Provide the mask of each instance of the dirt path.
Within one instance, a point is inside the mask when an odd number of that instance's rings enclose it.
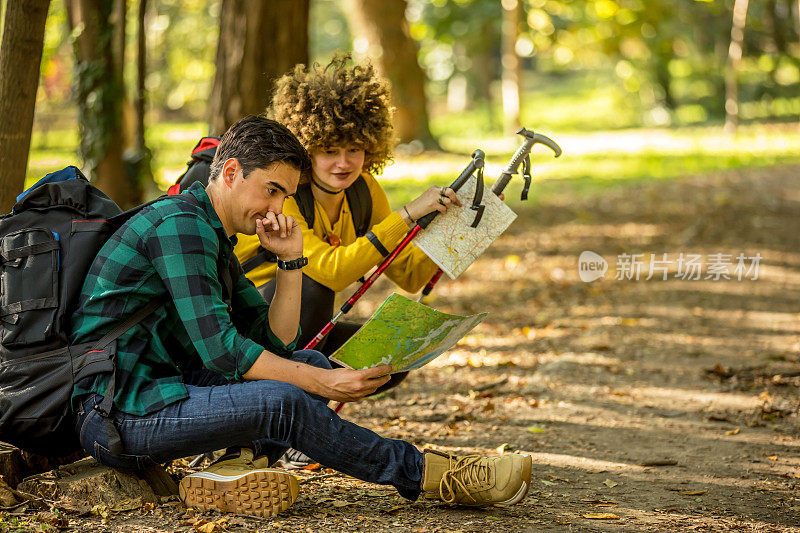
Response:
[[[796,180],[800,167],[794,166],[642,186],[575,203],[566,198],[525,210],[506,235],[457,282],[442,282],[431,305],[452,312],[491,311],[489,318],[455,350],[420,371],[387,396],[346,408],[345,416],[388,436],[453,451],[494,452],[500,445],[533,454],[534,488],[524,503],[508,509],[457,510],[429,502],[405,503],[392,490],[318,472],[305,472],[301,498],[286,514],[268,522],[213,514],[194,518],[176,503],[115,515],[106,525],[96,517],[72,517],[70,525],[80,530],[147,531],[192,531],[214,521],[227,531],[298,531],[321,532],[394,530],[419,532],[602,531],[800,531],[800,419],[798,413],[800,382],[800,186]],[[618,254],[656,254],[676,261],[680,253],[701,254],[705,278],[711,254],[732,254],[731,280],[676,280],[674,262],[665,281],[658,275],[647,282],[648,255],[639,280],[614,280]],[[576,261],[583,250],[592,250],[610,262],[605,278],[591,283],[580,282]],[[734,269],[737,254],[762,255],[757,280],[736,281]],[[373,291],[360,311],[368,314],[392,290],[386,282]]]

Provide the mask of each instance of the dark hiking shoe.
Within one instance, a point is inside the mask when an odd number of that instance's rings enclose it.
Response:
[[[317,464],[316,462],[301,452],[290,447],[276,463],[281,465],[288,470],[302,469],[311,465]]]

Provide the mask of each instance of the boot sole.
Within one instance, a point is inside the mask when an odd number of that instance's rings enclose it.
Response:
[[[205,472],[201,472],[184,477],[179,484],[179,496],[186,506],[196,508],[203,511],[213,510],[262,517],[271,517],[289,508],[297,498],[299,491],[299,484],[294,476],[278,470],[259,470],[236,476],[226,476]]]

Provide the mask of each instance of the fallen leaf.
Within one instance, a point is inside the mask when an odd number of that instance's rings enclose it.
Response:
[[[67,517],[56,513],[51,511],[43,511],[36,514],[36,519],[40,521],[56,527],[60,529],[67,528],[69,524],[69,521]]]
[[[141,498],[135,498],[122,501],[112,506],[109,510],[111,512],[121,512],[130,511],[142,507],[143,503]]]
[[[773,456],[769,456],[768,459],[772,461],[777,461],[779,457],[780,456],[774,455]]]
[[[320,469],[321,467],[322,466],[318,463],[312,463],[302,467],[302,470],[311,471],[315,471]]]
[[[537,426],[531,426],[525,429],[528,433],[537,434],[543,433],[546,431],[542,428]]]
[[[352,504],[350,502],[342,500],[334,500],[331,504],[333,507],[338,508],[344,507]]]
[[[585,513],[580,515],[584,518],[596,520],[615,520],[621,518],[613,513]]]
[[[541,483],[549,486],[553,486],[557,484],[551,481],[545,480],[540,480]]]
[[[512,254],[505,257],[504,266],[506,270],[512,270],[518,266],[521,262],[521,258],[517,255]]]
[[[679,491],[681,494],[693,496],[706,494],[704,493],[708,492],[706,490],[703,490],[699,491]]]
[[[96,505],[92,507],[90,513],[99,516],[104,519],[108,518],[109,514],[109,509],[107,505]]]
[[[504,443],[499,446],[496,450],[499,454],[503,454],[507,451],[514,451],[514,447],[510,444],[508,443]]]
[[[393,515],[397,515],[400,511],[407,507],[407,505],[403,504],[405,505],[399,505],[386,510],[382,510],[381,512],[387,514]]]
[[[626,326],[635,326],[639,323],[638,319],[632,318],[623,318],[620,322],[621,325]]]
[[[210,522],[207,520],[200,520],[200,522],[197,522],[194,526],[195,531],[198,533],[215,533],[218,531],[222,531],[222,526],[215,522]]]
[[[604,500],[588,498],[586,499],[581,499],[581,501],[589,503],[602,504],[617,504],[617,502],[610,500]]]
[[[737,427],[737,428],[732,430],[726,431],[725,435],[736,435],[740,433],[741,428]]]
[[[609,479],[607,479],[602,482],[602,483],[608,487],[611,488],[615,487],[619,485],[620,484]]]
[[[221,526],[216,522],[209,522],[207,520],[205,524],[199,525],[196,524],[194,527],[198,533],[215,533],[222,530]]]

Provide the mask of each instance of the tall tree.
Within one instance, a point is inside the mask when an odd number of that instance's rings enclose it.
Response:
[[[520,125],[520,113],[521,91],[520,87],[521,75],[521,62],[516,50],[516,46],[519,35],[519,27],[522,19],[523,9],[521,0],[501,0],[504,12],[502,35],[502,98],[505,130],[517,130]]]
[[[124,60],[124,34],[126,5],[125,0],[68,0],[66,3],[70,25],[75,35],[74,49],[76,69],[76,92],[81,132],[81,146],[80,151],[92,178],[97,186],[123,207],[128,207],[141,201],[141,194],[126,175],[122,157],[124,148],[123,113],[124,89],[122,71]]]
[[[210,99],[210,111],[209,128],[212,134],[222,134],[233,122],[246,115],[263,113],[270,102],[275,80],[299,63],[309,63],[308,26],[310,0],[274,0],[267,2],[260,0],[222,0],[220,20],[220,32],[216,60],[216,72]]]
[[[366,38],[372,47],[381,50],[380,59],[377,65],[379,72],[391,82],[395,108],[394,125],[401,142],[421,141],[425,147],[438,148],[438,144],[429,130],[427,104],[425,92],[425,76],[417,60],[417,46],[409,33],[409,26],[405,16],[407,5],[406,0],[349,0],[347,8],[347,16],[354,34]]]
[[[44,38],[45,25],[50,0],[10,0],[6,6],[2,43],[0,47],[0,129],[0,171],[2,175],[0,182],[0,213],[9,212],[15,201],[15,196],[23,190],[26,173]]]
[[[735,0],[734,5],[731,32],[731,38],[725,72],[725,85],[726,89],[725,106],[726,117],[725,124],[725,131],[732,132],[737,128],[739,120],[738,74],[743,51],[744,33],[749,0]]]

